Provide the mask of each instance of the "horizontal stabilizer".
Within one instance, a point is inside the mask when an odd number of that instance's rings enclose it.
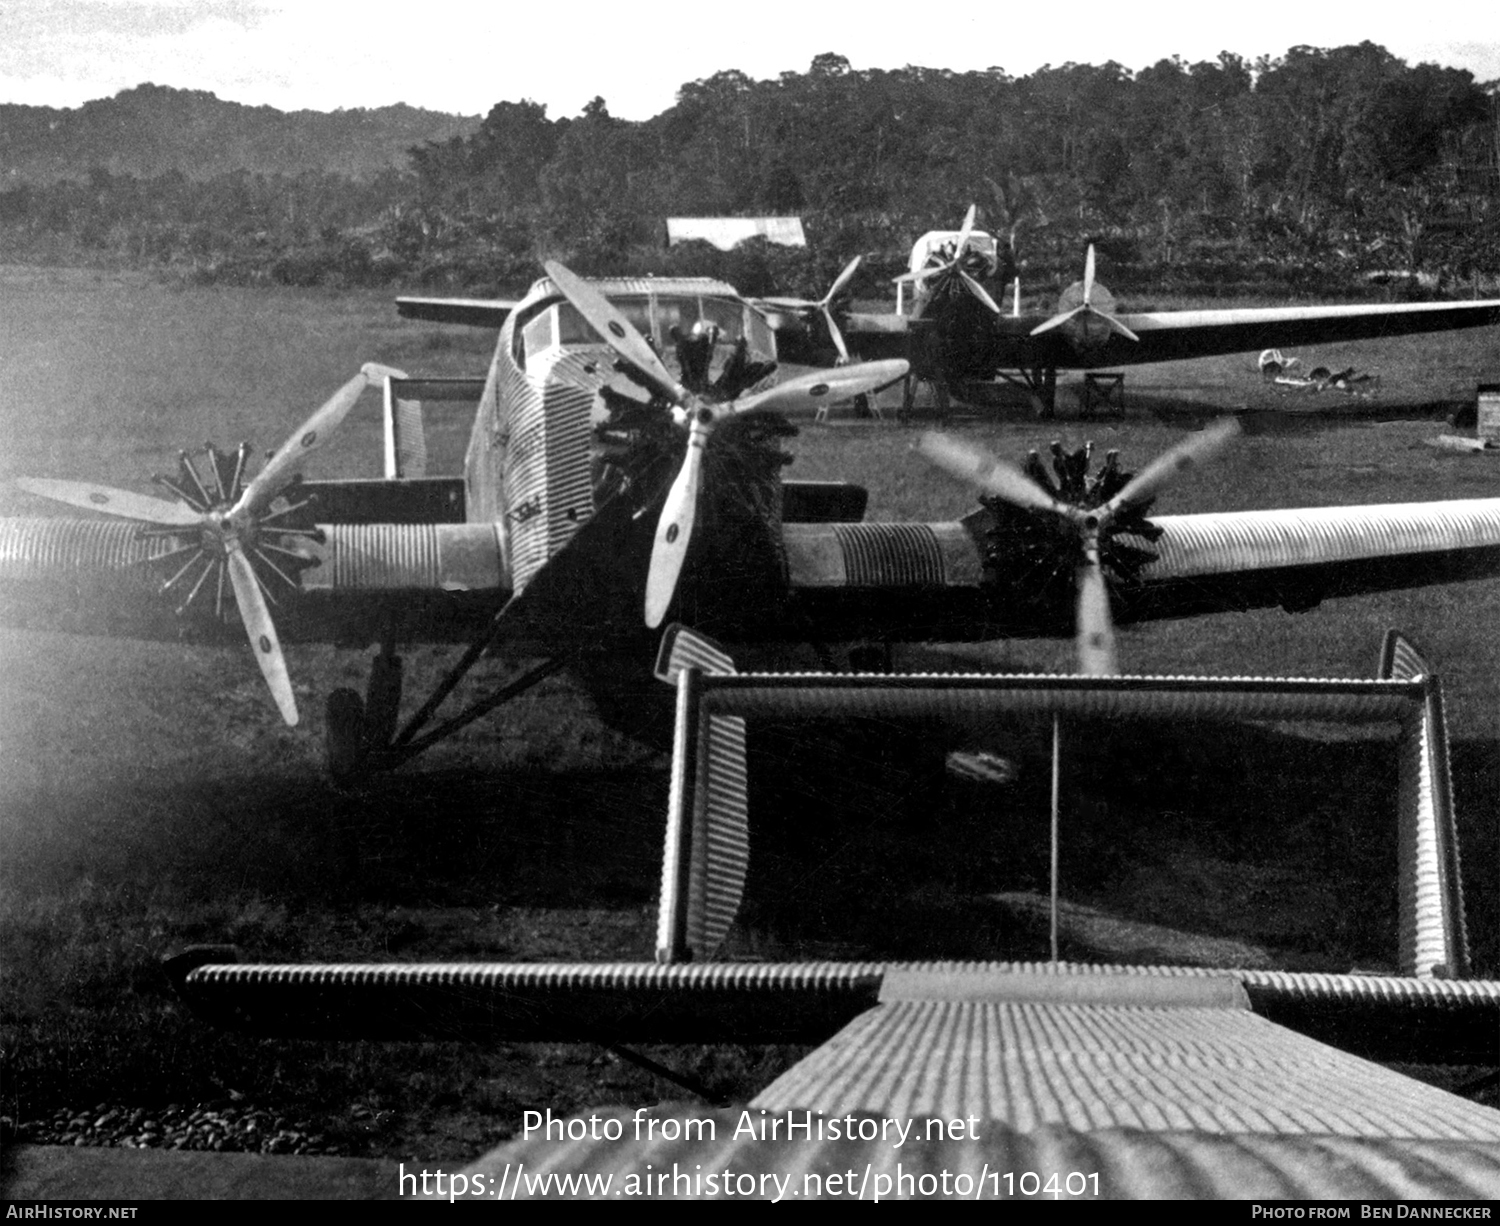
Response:
[[[463,1038],[489,1042],[564,1041],[602,1033],[615,1042],[773,1043],[820,1042],[880,1002],[912,997],[910,975],[931,975],[934,963],[867,962],[517,963],[365,963],[306,965],[240,963],[231,949],[201,946],[167,961],[166,972],[180,996],[201,1016],[240,1032],[283,1037],[428,1041]],[[1020,988],[1041,972],[1104,980],[1112,977],[1232,980],[1247,994],[1254,1016],[1358,1052],[1368,1059],[1492,1064],[1500,1002],[1500,981],[1442,979],[1266,970],[956,961],[940,967],[956,981],[1011,977]],[[1101,983],[1094,1005],[1131,994],[1139,1008],[1146,990],[1111,989]],[[1030,1003],[1040,1003],[1038,991],[1023,992]],[[1189,990],[1176,989],[1179,1007]]]
[[[713,942],[700,937],[683,902],[706,870],[712,879],[714,854],[703,847],[716,817],[733,821],[732,863],[739,872],[749,847],[739,842],[748,785],[742,730],[733,744],[714,730],[749,719],[989,720],[1012,716],[1101,720],[1298,720],[1396,724],[1401,731],[1396,751],[1402,774],[1397,820],[1401,876],[1396,961],[1407,974],[1421,977],[1463,975],[1469,960],[1447,746],[1439,680],[1415,668],[1412,649],[1390,648],[1397,676],[1376,680],[975,674],[719,673],[684,674],[679,678],[676,732],[657,957],[674,961],[701,955],[722,937],[716,928]],[[738,892],[723,890],[724,904],[738,906]],[[735,915],[727,909],[722,921],[725,932]]]

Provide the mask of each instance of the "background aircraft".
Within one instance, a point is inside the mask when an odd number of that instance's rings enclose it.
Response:
[[[1065,289],[1053,315],[1021,315],[1018,283],[1010,312],[1002,308],[1004,291],[1016,273],[1010,250],[976,227],[972,205],[959,230],[925,234],[912,247],[911,270],[897,281],[914,289],[909,308],[899,290],[895,314],[841,310],[832,300],[849,285],[854,265],[848,267],[821,303],[790,299],[761,300],[777,321],[786,320],[777,337],[790,360],[813,360],[827,332],[842,360],[903,357],[911,363],[906,408],[918,381],[933,383],[940,410],[954,386],[1015,376],[1030,390],[1043,417],[1054,414],[1058,370],[1094,370],[1226,354],[1488,326],[1500,322],[1500,300],[1222,309],[1130,313],[1119,311],[1112,294],[1096,279],[1094,246],[1087,249],[1083,278]]]
[[[54,628],[160,637],[248,639],[285,718],[297,715],[279,643],[282,637],[378,646],[365,696],[341,689],[328,698],[330,764],[341,774],[397,765],[563,666],[609,655],[635,660],[643,676],[656,647],[652,626],[671,616],[730,642],[951,642],[1079,632],[1089,671],[1109,671],[1112,623],[1275,605],[1302,610],[1327,597],[1500,574],[1500,499],[1146,518],[1149,500],[1181,463],[1223,442],[1218,433],[1185,443],[1133,482],[1113,457],[1092,474],[1087,453],[1055,453],[1049,474],[1038,460],[967,517],[939,523],[862,523],[864,491],[840,482],[783,482],[785,423],[776,416],[883,385],[906,372],[901,362],[817,372],[767,388],[777,349],[767,322],[728,286],[705,281],[614,281],[591,286],[556,265],[507,314],[475,417],[463,477],[301,482],[300,467],[347,415],[361,387],[390,373],[370,366],[322,406],[259,473],[249,475],[248,450],[183,457],[178,475],[160,480],[176,502],[79,482],[26,482],[31,491],[90,511],[90,517],[0,520],[0,593],[8,617]],[[414,714],[401,723],[401,643],[466,640],[470,647]],[[438,724],[435,713],[478,658],[494,646],[543,662]],[[974,471],[1001,472],[992,460],[969,461]]]

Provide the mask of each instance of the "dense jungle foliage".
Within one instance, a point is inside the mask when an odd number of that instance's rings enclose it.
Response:
[[[535,276],[539,258],[560,257],[582,272],[707,273],[727,277],[745,293],[820,292],[854,252],[868,257],[857,290],[884,296],[883,279],[903,269],[912,238],[928,229],[956,227],[970,202],[980,204],[980,225],[1014,239],[1024,285],[1038,290],[1077,277],[1084,243],[1095,240],[1115,288],[1247,293],[1354,289],[1373,273],[1394,272],[1451,293],[1492,286],[1500,267],[1500,83],[1478,84],[1467,71],[1405,62],[1370,42],[1332,49],[1293,47],[1284,56],[1250,62],[1226,51],[1211,63],[1168,59],[1133,74],[1117,64],[1047,66],[1027,76],[928,69],[856,70],[839,54],[817,56],[808,71],[757,82],[734,70],[681,86],[674,107],[643,123],[614,118],[598,97],[578,117],[553,119],[534,101],[500,101],[473,132],[411,147],[405,165],[357,175],[324,170],[196,172],[193,164],[145,175],[96,165],[0,192],[0,259],[111,262],[164,269],[201,281],[423,286],[472,292],[517,292]],[[702,244],[666,249],[666,216],[800,215],[810,242],[806,251],[749,243],[727,255]]]

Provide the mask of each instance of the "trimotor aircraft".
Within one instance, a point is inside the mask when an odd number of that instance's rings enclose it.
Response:
[[[1053,315],[1022,314],[1013,252],[975,224],[976,209],[971,206],[959,230],[925,233],[912,247],[909,272],[899,278],[895,313],[852,312],[839,296],[851,282],[858,262],[849,264],[822,301],[814,302],[792,298],[756,300],[772,313],[783,352],[792,360],[812,361],[831,344],[839,361],[903,357],[911,363],[905,407],[909,411],[917,383],[931,383],[938,410],[945,410],[954,387],[1002,378],[1027,387],[1042,417],[1055,413],[1058,370],[1086,371],[1245,352],[1479,327],[1500,323],[1500,300],[1243,308],[1129,313],[1120,311],[1112,294],[1097,279],[1094,245],[1087,248],[1082,279],[1064,290]],[[1010,311],[1003,310],[1004,288],[1014,283]],[[913,292],[908,306],[903,290],[909,284]]]
[[[371,365],[332,397],[258,473],[243,452],[184,457],[164,499],[89,484],[26,482],[31,491],[83,508],[89,517],[0,521],[0,597],[24,602],[47,628],[241,636],[240,617],[279,703],[294,715],[277,636],[380,644],[366,698],[342,690],[329,699],[331,764],[343,775],[397,764],[587,649],[632,654],[649,673],[662,622],[673,616],[729,642],[951,640],[1078,632],[1085,672],[1114,672],[1113,622],[1279,604],[1302,609],[1324,597],[1500,574],[1500,499],[1174,516],[1149,516],[1150,502],[1184,466],[1209,460],[1235,433],[1226,423],[1195,434],[1132,477],[1113,456],[1092,472],[1086,450],[1010,466],[952,439],[928,438],[924,452],[985,495],[980,510],[946,523],[865,523],[857,487],[782,481],[784,426],[775,415],[899,379],[905,366],[848,367],[765,387],[775,349],[762,319],[725,285],[669,282],[589,284],[554,264],[505,319],[475,418],[463,478],[299,483],[299,468],[347,416],[363,388],[394,373]],[[1492,1113],[1341,1054],[1289,1029],[1333,1025],[1378,1048],[1392,1033],[1370,1016],[1394,1000],[1406,1059],[1440,1041],[1467,1065],[1492,1059],[1496,986],[1435,974],[1428,958],[1387,976],[1000,965],[712,963],[710,943],[688,963],[253,966],[198,953],[172,965],[183,995],[206,1013],[276,1035],[413,1040],[802,1043],[815,1049],[721,1128],[680,1153],[683,1172],[723,1170],[730,1158],[707,1140],[741,1143],[735,1166],[831,1173],[829,1155],[875,1179],[959,1173],[980,1194],[1041,1191],[1052,1175],[1063,1193],[1392,1195],[1391,1189],[1495,1195],[1500,1129]],[[648,1124],[684,1126],[649,1112],[611,1116],[631,1140],[612,1156],[560,1149],[578,1120],[523,1140],[517,1166],[572,1159],[584,1171],[661,1161]],[[467,634],[472,646],[399,731],[399,645]],[[1374,700],[1412,715],[1411,769],[1430,775],[1441,708],[1420,663],[1374,685]],[[491,646],[546,661],[432,730],[424,731],[468,665]],[[949,678],[819,678],[842,695],[872,683],[940,708],[964,702]],[[669,860],[705,877],[743,862],[744,843],[667,842]],[[828,1136],[825,1123],[923,1120],[921,1137]],[[1113,678],[1049,679],[1048,694],[1114,693]],[[1402,800],[1420,816],[1439,783]]]
[[[1192,436],[1133,478],[1112,455],[1093,473],[1086,450],[1029,461],[1025,473],[937,439],[926,450],[984,491],[982,508],[941,523],[864,523],[865,491],[848,483],[782,481],[788,425],[779,415],[874,390],[906,374],[903,360],[817,371],[774,385],[775,339],[763,316],[725,284],[695,279],[587,282],[552,263],[527,295],[507,310],[473,424],[462,478],[303,481],[299,470],[345,418],[364,387],[395,372],[367,365],[252,475],[248,449],[182,454],[177,475],[158,479],[174,500],[78,482],[23,480],[26,490],[91,512],[89,518],[0,519],[0,597],[6,617],[55,629],[152,637],[248,639],[285,720],[298,718],[280,638],[378,646],[365,696],[341,688],[327,698],[329,765],[342,776],[397,766],[562,667],[602,658],[634,660],[647,676],[660,625],[670,617],[730,643],[886,644],[1078,634],[1085,672],[1113,672],[1113,623],[1267,606],[1307,609],[1323,598],[1500,574],[1500,499],[1147,517],[1152,498],[1183,465],[1206,459],[1233,436],[1225,425]],[[401,645],[467,639],[470,646],[427,699],[401,723]],[[541,663],[439,723],[433,718],[462,678],[489,649]]]

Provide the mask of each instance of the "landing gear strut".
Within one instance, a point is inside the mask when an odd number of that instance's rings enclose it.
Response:
[[[997,371],[999,378],[1014,386],[1024,388],[1029,395],[1035,411],[1039,419],[1052,419],[1056,413],[1056,395],[1057,375],[1056,368],[1039,368],[1022,369],[1014,374],[1005,370]]]
[[[1056,397],[1057,373],[1055,368],[1038,368],[1023,372],[1039,418],[1052,420],[1056,415]]]
[[[394,736],[398,725],[403,678],[403,661],[395,654],[392,645],[386,642],[372,661],[367,685],[364,714],[366,739],[371,748],[389,744]]]
[[[942,377],[908,373],[903,383],[903,396],[899,419],[904,423],[910,420],[916,401],[919,384],[925,382],[932,388],[934,412],[940,421],[946,420],[949,411],[950,401],[948,384]]]
[[[569,655],[554,656],[512,678],[496,691],[470,704],[467,708],[418,736],[450,693],[490,646],[499,638],[504,609],[444,677],[420,709],[398,730],[404,667],[391,642],[385,641],[372,661],[364,701],[353,689],[341,688],[329,695],[325,708],[327,766],[332,779],[341,786],[349,785],[376,771],[394,769],[552,675],[568,664]]]

